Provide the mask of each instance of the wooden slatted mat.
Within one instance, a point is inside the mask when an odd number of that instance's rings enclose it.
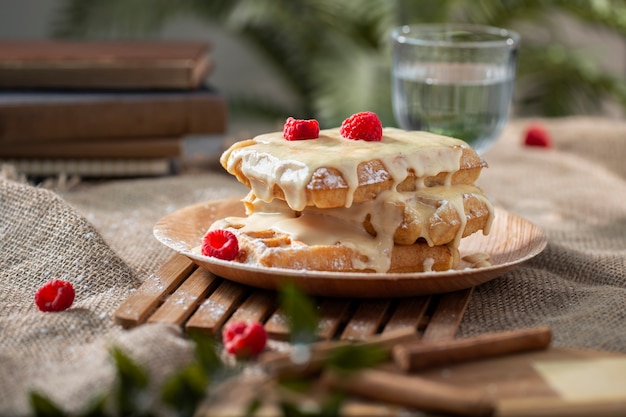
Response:
[[[203,268],[198,268],[189,258],[177,254],[170,259],[142,284],[117,310],[114,315],[117,323],[128,328],[147,323],[167,323],[180,325],[187,331],[196,331],[217,335],[229,320],[255,320],[263,323],[270,337],[279,340],[286,340],[289,334],[286,317],[279,309],[275,292],[253,288],[223,279],[212,274]],[[421,333],[424,340],[432,341],[450,339],[454,337],[472,293],[473,289],[438,295],[389,299],[365,299],[315,298],[319,318],[318,335],[321,340],[364,340],[372,336],[405,328],[412,328]]]

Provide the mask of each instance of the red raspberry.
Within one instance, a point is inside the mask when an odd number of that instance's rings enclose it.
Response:
[[[41,311],[48,312],[64,311],[71,306],[75,297],[75,291],[71,283],[58,279],[47,282],[38,289],[34,297],[36,304]]]
[[[319,132],[320,130],[318,121],[314,119],[307,120],[297,119],[290,117],[286,120],[283,131],[284,138],[289,141],[311,139],[319,138]]]
[[[370,141],[382,141],[382,124],[375,112],[361,112],[353,115],[343,121],[340,130],[341,135],[345,138],[350,139]]]
[[[536,124],[528,127],[525,133],[524,140],[524,145],[528,146],[543,147],[550,148],[552,145],[550,136],[545,128],[542,125]]]
[[[239,249],[237,237],[230,231],[222,229],[218,229],[207,232],[203,239],[201,253],[206,256],[214,257],[225,260],[233,260],[238,255]]]
[[[222,336],[225,347],[228,353],[235,355],[239,359],[246,359],[257,356],[264,349],[267,342],[267,334],[263,326],[258,322],[247,323],[242,321],[235,321],[227,324],[222,331]]]

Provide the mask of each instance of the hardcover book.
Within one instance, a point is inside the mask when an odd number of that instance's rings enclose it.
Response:
[[[184,41],[84,41],[50,40],[9,40],[0,42],[0,88],[76,88],[157,89],[194,89],[201,85],[211,70],[210,46],[207,42]]]
[[[149,90],[108,91],[94,90],[57,90],[44,92],[35,90],[0,90],[0,143],[55,141],[61,142],[93,140],[110,138],[149,137],[178,137],[191,134],[209,134],[222,133],[226,130],[227,116],[227,106],[224,96],[207,88],[193,90]]]
[[[130,138],[124,139],[89,140],[72,142],[10,143],[0,143],[0,158],[24,159],[29,158],[74,158],[91,159],[114,158],[133,158],[140,159],[174,157],[180,157],[183,153],[183,144],[180,138]]]

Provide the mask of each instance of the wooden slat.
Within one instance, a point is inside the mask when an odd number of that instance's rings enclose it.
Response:
[[[473,288],[468,289],[442,295],[436,308],[423,334],[422,341],[427,342],[453,339],[457,331],[466,308],[473,292]]]
[[[216,277],[203,269],[197,270],[195,264],[185,256],[177,254],[169,260],[141,285],[115,312],[115,321],[125,327],[136,326],[145,322],[175,323],[184,326],[187,331],[199,330],[214,335],[229,320],[263,321],[271,338],[289,340],[289,329],[284,314],[276,309],[276,293],[253,288]],[[439,296],[431,296],[390,299],[364,299],[358,300],[334,298],[320,298],[316,300],[319,320],[318,335],[321,340],[340,339],[346,341],[363,341],[378,333],[386,333],[405,328],[423,332],[422,341],[448,340],[454,337],[474,289],[469,289]]]
[[[200,305],[196,311],[187,322],[186,329],[190,331],[199,331],[210,334],[215,334],[238,307],[249,292],[249,288],[239,284],[224,280],[220,284],[214,292]]]
[[[277,340],[287,340],[289,336],[289,327],[286,316],[281,309],[277,309],[270,317],[267,321],[264,326],[269,338]]]
[[[115,321],[124,327],[131,327],[139,325],[145,322],[148,317],[161,302],[164,296],[168,294],[182,282],[197,266],[188,258],[182,255],[177,254],[160,267],[157,271],[145,280],[143,284],[120,305],[114,314]]]
[[[340,338],[341,340],[356,341],[361,341],[372,335],[376,334],[384,319],[391,304],[391,299],[382,299],[378,300],[365,300],[361,301],[357,309],[348,322]]]
[[[219,283],[220,279],[205,269],[199,268],[194,271],[166,300],[154,313],[147,321],[152,323],[156,322],[182,325],[185,321],[195,310],[200,303]]]
[[[328,298],[320,300],[318,315],[319,320],[318,327],[318,336],[323,340],[330,340],[337,334],[341,325],[346,322],[348,318],[347,316],[352,302],[348,299],[336,298]]]
[[[246,322],[257,321],[262,323],[273,313],[276,308],[276,294],[273,292],[261,290],[257,290],[252,292],[233,314],[226,324],[231,321],[244,321]]]
[[[347,320],[346,315],[350,307],[351,301],[346,299],[336,298],[328,298],[318,300],[317,308],[318,320],[318,326],[317,335],[320,340],[330,340],[337,332],[342,323]],[[265,328],[270,338],[278,340],[288,340],[289,336],[289,328],[286,316],[279,308],[271,316],[265,324]]]
[[[431,301],[431,297],[423,296],[424,297],[405,298],[399,299],[395,309],[384,328],[383,333],[391,332],[403,328],[411,327],[417,330]]]

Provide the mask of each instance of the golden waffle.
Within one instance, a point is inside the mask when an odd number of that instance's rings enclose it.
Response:
[[[338,129],[321,130],[319,139],[296,141],[285,141],[280,132],[257,136],[253,139],[236,143],[223,153],[220,161],[223,167],[264,201],[269,201],[275,198],[285,200],[292,209],[301,210],[308,206],[323,208],[348,207],[354,203],[370,201],[382,192],[390,190],[413,191],[426,186],[461,184],[473,184],[486,164],[466,143],[460,140],[424,132],[410,132],[392,128],[384,128],[382,142],[370,142],[359,140],[349,140],[341,137]]]
[[[457,249],[446,245],[432,247],[425,243],[420,242],[409,246],[394,245],[391,250],[390,265],[386,271],[376,271],[368,266],[368,257],[357,249],[348,247],[340,244],[334,245],[319,245],[309,246],[301,242],[292,240],[286,235],[271,231],[265,231],[257,233],[243,233],[233,229],[238,238],[240,250],[237,262],[248,263],[269,267],[303,270],[338,272],[410,272],[443,271],[456,267],[459,257]]]
[[[444,245],[482,230],[487,232],[492,221],[493,207],[480,188],[470,185],[458,184],[447,187],[443,186],[423,188],[417,191],[402,193],[388,191],[381,194],[374,200],[363,203],[355,204],[348,208],[319,209],[310,207],[300,212],[293,211],[283,200],[274,200],[269,203],[262,202],[251,191],[243,201],[248,215],[260,212],[284,213],[294,217],[306,213],[314,213],[320,216],[335,218],[344,223],[355,221],[355,227],[363,227],[371,236],[376,236],[381,229],[385,234],[392,230],[394,243],[400,245],[412,245],[422,238],[431,246]],[[394,215],[397,221],[392,224]]]
[[[394,243],[400,245],[411,245],[419,239],[423,239],[432,246],[448,244],[482,230],[487,234],[493,218],[493,208],[491,203],[483,193],[481,189],[475,186],[462,184],[448,187],[442,186],[427,188],[412,192],[396,194],[395,198],[390,199],[387,204],[391,204],[403,208],[402,221],[395,231],[394,236]],[[370,220],[376,213],[367,216],[363,226],[370,234],[374,235],[378,232]],[[385,213],[385,209],[377,211]]]
[[[459,260],[458,248],[462,238],[478,231],[488,233],[493,214],[491,203],[474,184],[486,164],[473,149],[460,140],[428,133],[385,128],[381,142],[342,139],[338,129],[322,130],[316,140],[286,141],[280,132],[257,136],[253,139],[236,143],[223,153],[220,161],[225,169],[251,190],[244,202],[247,217],[232,217],[216,221],[209,229],[230,229],[238,238],[240,249],[236,262],[269,267],[336,272],[410,272],[441,271],[456,268]]]

